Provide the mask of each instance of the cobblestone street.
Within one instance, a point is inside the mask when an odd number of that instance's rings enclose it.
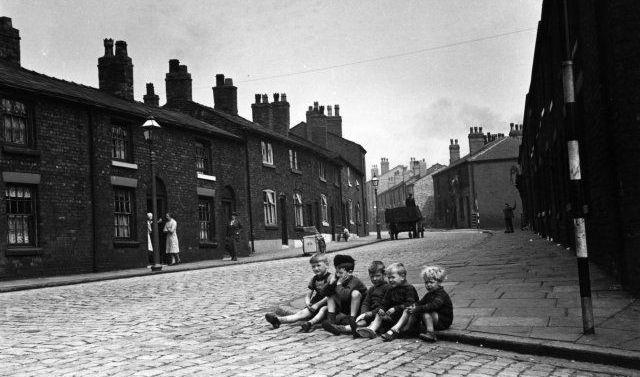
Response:
[[[304,295],[311,274],[307,257],[77,285],[0,294],[0,374],[10,376],[75,375],[109,376],[204,375],[352,376],[460,375],[547,376],[633,375],[633,371],[607,366],[504,352],[441,341],[433,345],[413,339],[402,339],[384,344],[380,339],[368,340],[334,336],[319,329],[307,334],[299,332],[299,326],[284,325],[273,331],[264,319],[264,313]],[[410,267],[409,282],[419,285],[418,268],[425,263],[481,244],[488,235],[476,232],[449,232],[445,233],[426,233],[423,239],[379,243],[346,251],[356,259],[356,274],[369,285],[366,268],[371,260],[379,259],[388,264],[397,260]]]

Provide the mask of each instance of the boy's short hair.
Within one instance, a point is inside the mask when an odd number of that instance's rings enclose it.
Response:
[[[446,277],[446,273],[445,269],[439,266],[427,266],[422,269],[421,274],[422,277],[425,282],[427,281],[434,280],[438,282],[443,282]]]
[[[347,271],[352,272],[355,266],[355,261],[352,256],[346,255],[336,254],[333,260],[336,269],[343,268]]]
[[[328,258],[326,254],[319,253],[315,253],[309,260],[310,264],[314,264],[316,263],[323,262],[328,265]]]
[[[368,269],[368,272],[370,275],[378,273],[385,274],[385,266],[383,262],[381,261],[373,261],[370,265]]]
[[[394,263],[390,265],[389,265],[386,270],[386,274],[389,275],[393,273],[393,272],[397,272],[399,276],[406,277],[407,272],[406,269],[402,263]]]

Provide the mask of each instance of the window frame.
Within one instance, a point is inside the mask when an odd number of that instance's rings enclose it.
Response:
[[[347,182],[349,187],[352,187],[351,175],[351,171],[349,166],[345,167],[347,168]]]
[[[324,182],[326,182],[326,166],[324,161],[318,161],[319,179]]]
[[[38,208],[37,204],[38,194],[36,185],[13,183],[6,183],[4,196],[5,204],[5,213],[7,224],[7,248],[25,248],[38,247]],[[27,236],[28,242],[11,242],[11,216],[27,216],[27,221],[22,221],[23,229],[26,224]],[[29,196],[29,212],[19,212],[17,208],[21,207],[20,202],[25,202],[25,200],[19,200],[17,192],[19,189],[28,190]],[[16,190],[15,200],[11,199],[10,193],[12,188]],[[15,207],[17,211],[13,211],[11,207]],[[15,233],[15,238],[17,241],[17,233]],[[14,223],[14,229],[16,229],[16,223]],[[24,199],[24,190],[22,196]]]
[[[212,172],[212,152],[211,145],[208,141],[199,139],[194,142],[195,157],[196,159],[195,164],[196,172],[201,174],[210,175]],[[199,168],[200,158],[202,158],[202,169]],[[202,152],[202,156],[199,155],[199,148]],[[198,147],[201,146],[201,148]]]
[[[264,223],[266,227],[270,227],[277,226],[277,205],[276,194],[274,190],[266,189],[262,191],[263,193],[263,205],[264,219]]]
[[[289,157],[290,169],[295,172],[300,172],[299,165],[297,150],[291,149],[289,149]]]
[[[354,224],[353,215],[353,203],[352,199],[347,199],[347,205],[348,209],[349,221],[350,224]]]
[[[358,201],[355,206],[355,221],[356,225],[360,225],[361,223],[360,213],[361,205],[360,207],[360,202]]]
[[[294,192],[293,195],[294,222],[295,227],[304,227],[304,207],[302,198],[302,194],[298,192]]]
[[[325,226],[329,226],[328,219],[328,203],[327,196],[321,193],[320,198],[321,219],[323,225]]]
[[[264,164],[273,166],[274,165],[273,152],[273,148],[271,142],[265,141],[261,141],[262,159],[262,163]]]
[[[125,122],[117,121],[111,121],[111,159],[114,161],[118,161],[134,163],[133,154],[132,130],[130,125]],[[126,133],[120,142],[124,143],[122,152],[125,156],[122,158],[118,156],[116,134],[113,132],[116,128]]]
[[[18,97],[12,96],[0,95],[0,140],[6,145],[21,148],[29,148],[34,146],[33,117],[32,106],[30,102]],[[15,142],[12,137],[10,141],[5,138],[7,131],[5,127],[5,117],[10,117],[12,127],[9,129],[13,130],[14,119],[23,119],[24,127],[22,131],[24,142]],[[16,102],[22,107],[22,114],[16,113],[14,109]],[[5,101],[11,103],[11,110],[5,110]]]
[[[136,240],[136,202],[135,189],[130,187],[120,186],[113,186],[113,225],[114,227],[113,240]],[[119,211],[118,200],[118,193],[128,193],[128,203],[130,208],[126,212],[126,209]],[[118,230],[126,225],[120,223],[118,216],[128,216],[128,223],[126,226],[129,233],[128,235],[120,235]],[[122,204],[126,205],[126,201]]]
[[[215,204],[213,198],[204,196],[198,196],[198,230],[199,240],[200,244],[206,243],[210,243],[215,242],[216,229],[215,214]],[[208,238],[202,238],[203,232],[207,232]],[[205,203],[208,207],[206,213],[203,209],[204,205]],[[202,214],[208,215],[208,219],[203,219]],[[203,229],[203,225],[204,225],[206,229]]]

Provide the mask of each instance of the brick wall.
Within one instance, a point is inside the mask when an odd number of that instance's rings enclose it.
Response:
[[[511,182],[511,176],[510,172],[512,167],[517,165],[517,161],[514,160],[508,161],[495,161],[475,163],[471,164],[473,170],[474,184],[480,216],[480,227],[484,229],[504,229],[505,224],[503,212],[504,204],[507,203],[512,206],[516,203],[516,211],[514,211],[514,227],[519,226],[522,209],[522,205],[519,194],[513,182]]]

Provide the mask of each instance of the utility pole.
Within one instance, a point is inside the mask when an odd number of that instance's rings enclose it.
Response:
[[[565,46],[565,59],[562,63],[563,87],[568,135],[567,140],[570,186],[572,198],[571,207],[574,227],[575,241],[575,247],[578,267],[582,314],[584,334],[595,334],[594,325],[587,244],[584,214],[585,207],[581,175],[581,169],[578,138],[576,128],[576,112],[572,50],[570,44],[568,7],[567,0],[563,0],[562,6]]]

